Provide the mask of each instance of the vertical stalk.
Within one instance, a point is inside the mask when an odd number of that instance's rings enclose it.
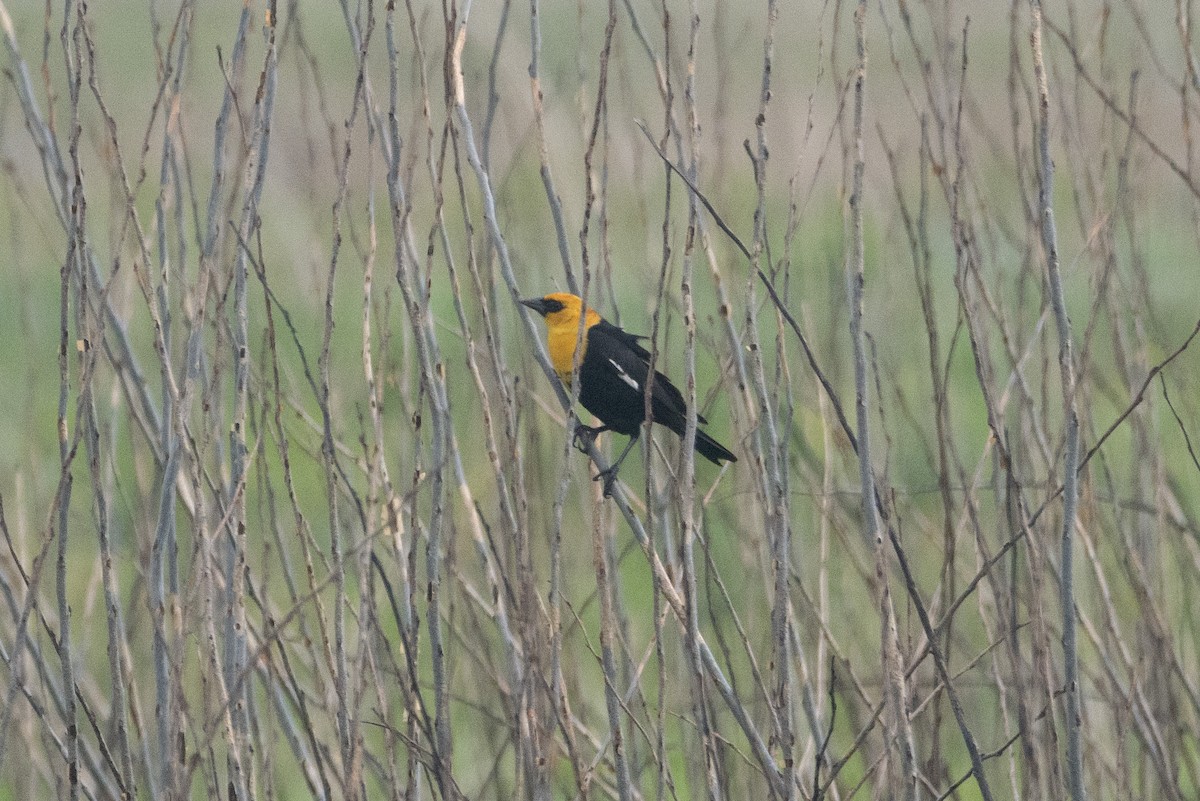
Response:
[[[1075,397],[1076,382],[1071,327],[1066,308],[1059,262],[1057,235],[1053,206],[1054,165],[1050,155],[1049,116],[1049,91],[1042,46],[1042,10],[1040,0],[1031,0],[1033,24],[1032,40],[1033,60],[1038,100],[1038,117],[1036,132],[1039,167],[1039,213],[1042,243],[1047,269],[1047,280],[1059,341],[1059,367],[1065,419],[1065,438],[1063,470],[1063,514],[1061,534],[1060,579],[1067,741],[1067,782],[1072,801],[1082,801],[1086,798],[1082,769],[1081,718],[1073,579],[1073,537],[1078,499],[1079,423]]]

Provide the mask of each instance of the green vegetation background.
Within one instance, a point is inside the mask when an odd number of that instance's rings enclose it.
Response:
[[[925,329],[908,245],[882,143],[899,154],[903,194],[913,203],[921,181],[916,154],[920,141],[917,64],[892,62],[883,19],[871,9],[866,203],[866,322],[879,368],[871,423],[878,428],[877,466],[902,505],[920,587],[933,594],[942,569],[937,519],[941,517]],[[775,41],[766,226],[773,264],[788,262],[787,298],[848,410],[853,396],[845,272],[849,165],[842,161],[845,74],[854,62],[849,17],[816,2],[782,14]],[[60,270],[67,247],[9,80],[0,93],[0,221],[0,409],[0,493],[13,539],[29,550],[51,523],[50,504],[59,477],[57,433]],[[264,269],[312,364],[320,349],[340,145],[354,92],[355,54],[336,4],[303,3],[306,57],[283,40],[268,176],[260,213]],[[633,331],[649,334],[662,251],[665,170],[634,122],[661,130],[661,100],[635,34],[622,24],[610,74],[604,242],[592,217],[592,264],[609,263],[614,297],[599,295],[601,312]],[[1022,338],[1034,335],[1042,287],[1017,283],[1025,255],[1005,222],[1022,218],[1008,130],[1009,19],[968,2],[940,32],[954,33],[969,14],[968,137],[974,195],[996,215],[985,250],[996,303],[1020,319]],[[750,239],[756,187],[741,142],[754,137],[762,59],[762,8],[705,7],[697,80],[703,134],[700,184],[725,219],[745,239]],[[489,156],[500,218],[526,296],[565,288],[529,113],[528,21],[515,11],[500,60],[500,99]],[[1140,151],[1130,196],[1138,211],[1137,230],[1118,229],[1117,254],[1145,269],[1146,363],[1158,363],[1183,341],[1197,317],[1197,199],[1156,159]],[[369,437],[361,360],[362,269],[372,201],[378,233],[375,284],[394,283],[382,161],[357,125],[333,305],[331,405],[337,439],[349,445]],[[1113,163],[1080,164],[1056,138],[1060,168],[1055,197],[1068,302],[1077,337],[1092,332],[1086,365],[1091,443],[1132,399],[1111,353],[1113,321],[1092,307],[1101,270],[1089,254],[1097,220],[1121,210],[1086,208],[1080,186],[1115,181]],[[581,151],[594,94],[604,10],[600,5],[547,3],[542,10],[547,137],[576,261],[584,184]],[[127,167],[137,161],[157,83],[152,31],[144,1],[108,0],[91,15],[98,74]],[[851,663],[878,661],[880,632],[869,584],[869,550],[838,547],[822,565],[813,551],[821,506],[810,485],[796,479],[792,509],[797,574],[801,583],[830,575],[838,604],[832,623]],[[558,409],[504,292],[496,310],[515,384],[543,402],[523,401],[522,438],[534,511],[534,559],[544,579],[564,431],[546,409]],[[938,329],[948,370],[950,421],[961,464],[975,466],[990,437],[972,356],[961,329],[951,232],[942,224],[930,240]],[[115,481],[113,524],[122,587],[136,587],[143,567],[156,478],[114,388],[96,398],[116,448],[106,456]],[[181,115],[195,188],[208,187],[215,113],[225,86],[221,68],[241,3],[219,2],[197,9]],[[479,396],[469,374],[439,242],[429,291],[469,483],[484,511],[495,508],[493,475],[483,451]],[[581,682],[594,682],[592,722],[602,720],[602,674],[587,648],[598,627],[590,544],[593,487],[585,457],[572,452],[565,547],[564,591],[583,621],[570,650]],[[704,512],[712,567],[759,634],[769,631],[761,584],[729,578],[764,571],[745,546],[749,464],[740,461],[722,480]],[[698,258],[695,285],[699,327],[697,390],[713,434],[741,453],[750,432],[722,355],[713,285]],[[278,347],[292,409],[286,425],[300,456],[292,464],[302,506],[320,543],[328,537],[319,430],[299,416],[320,419],[295,347],[281,334]],[[88,200],[97,259],[113,276],[112,301],[124,314],[139,355],[154,365],[152,330],[135,278],[136,254],[99,236],[121,203],[116,188],[92,178]],[[796,406],[792,458],[836,462],[837,493],[856,493],[856,466],[847,447],[824,453],[817,387],[793,340],[786,343]],[[672,182],[671,250],[659,342],[668,374],[682,379],[683,327],[677,301],[687,197],[678,180]],[[82,620],[97,615],[97,569],[87,482],[79,480],[72,504],[72,607]],[[1152,425],[1186,518],[1194,518],[1200,478],[1168,407],[1155,404]],[[1140,86],[1143,125],[1176,156],[1190,154],[1168,80],[1149,71]],[[618,525],[623,591],[636,643],[653,637],[652,597],[646,563]],[[464,58],[469,107],[482,120],[497,7],[477,2]],[[403,121],[415,159],[414,227],[422,243],[433,222],[415,72],[401,79],[412,117]],[[1095,125],[1115,139],[1120,129],[1081,84],[1059,49],[1052,84],[1082,132]],[[406,324],[393,286],[387,323],[397,345],[382,372],[387,426],[404,431],[406,411],[396,398],[409,362],[399,352]],[[458,753],[491,753],[492,728],[472,725],[479,716],[500,717],[465,698],[453,708]],[[1193,663],[1195,642],[1186,569],[1162,574],[1164,598]],[[1188,352],[1170,369],[1171,388],[1187,430],[1196,430],[1197,356]],[[1133,24],[1118,8],[1102,63],[1109,76],[1142,67],[1139,49],[1119,35]],[[749,280],[747,263],[711,225],[725,283],[741,316]],[[1128,437],[1119,429],[1105,445],[1104,464],[1117,488],[1139,475]],[[84,157],[99,177],[114,158],[93,105],[84,120]],[[26,57],[36,64],[44,26],[40,4],[10,9]],[[35,75],[37,90],[66,131],[64,69],[52,40],[47,65],[53,99]],[[978,732],[1000,727],[990,686],[962,690]],[[251,291],[251,346],[257,379],[263,379],[264,293]],[[1062,429],[1054,375],[1036,375],[1049,431]],[[475,252],[486,252],[478,190],[463,165]],[[105,671],[102,630],[80,631],[79,658]],[[1174,22],[1166,9],[1147,10],[1150,35],[1171,53]],[[429,53],[441,44],[440,8],[417,8]],[[959,770],[965,765],[961,741],[948,727],[942,731],[945,759]],[[143,222],[153,219],[157,183],[151,178],[136,196]],[[377,102],[385,103],[386,52],[371,52]],[[773,343],[777,325],[759,286],[761,337]],[[269,577],[271,556],[251,532],[251,563]],[[431,99],[443,97],[439,61],[427,55]],[[639,460],[631,460],[622,475],[636,493],[645,485]],[[977,648],[986,634],[969,618],[956,634]],[[446,223],[455,249],[467,249],[461,214]],[[833,748],[846,751],[857,733],[849,723],[836,727]],[[930,36],[925,44],[959,59],[958,44]],[[705,494],[718,471],[700,463],[697,490]],[[464,787],[483,779],[491,765],[463,768]],[[700,794],[677,763],[680,797]],[[797,204],[797,229],[783,252],[790,204]],[[162,134],[154,133],[146,163],[156,170]],[[943,220],[949,211],[935,191],[929,215]],[[854,762],[847,770],[847,788],[871,768]],[[0,798],[17,767],[0,764]],[[900,620],[904,639],[919,636],[912,617]],[[254,35],[248,64],[258,65],[263,42]],[[258,496],[250,500],[252,522],[264,523]],[[196,264],[174,264],[185,281],[195,277]],[[1098,589],[1085,575],[1078,593],[1085,599]],[[678,735],[674,757],[682,762],[687,738]],[[452,646],[467,672],[466,643]],[[1137,602],[1119,585],[1117,604]],[[1115,292],[1135,294],[1117,275]],[[730,624],[718,608],[713,627]],[[157,371],[146,379],[158,397]],[[130,648],[147,648],[144,631]],[[446,112],[433,109],[435,131]],[[655,687],[653,664],[643,683]]]

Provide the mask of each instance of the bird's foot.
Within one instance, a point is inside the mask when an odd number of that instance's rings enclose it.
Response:
[[[581,423],[577,423],[573,433],[573,444],[579,451],[586,454],[590,446],[594,443],[596,436],[604,430],[603,427],[593,427],[587,426]]]
[[[603,498],[610,498],[617,479],[617,465],[599,472],[593,479],[593,481],[603,481]]]

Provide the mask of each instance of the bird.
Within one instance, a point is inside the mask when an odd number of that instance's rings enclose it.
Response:
[[[579,364],[579,401],[603,425],[592,427],[579,423],[574,432],[576,442],[589,441],[602,432],[610,431],[631,437],[627,446],[612,466],[598,474],[593,480],[603,480],[604,497],[609,497],[621,464],[638,439],[645,419],[645,384],[650,373],[650,354],[639,342],[644,336],[632,334],[606,321],[594,309],[586,308],[579,296],[556,291],[543,297],[520,300],[521,304],[542,315],[547,328],[547,345],[553,368],[565,385],[570,389],[577,360]],[[661,372],[655,371],[651,393],[652,419],[682,437],[685,429],[687,406],[678,388]],[[695,437],[695,451],[715,464],[738,461],[735,454],[698,428]],[[576,344],[579,340],[581,315],[584,321],[582,358],[575,359]],[[697,413],[698,423],[707,424],[707,420]]]

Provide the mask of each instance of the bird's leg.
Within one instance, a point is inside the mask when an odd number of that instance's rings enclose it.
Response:
[[[618,471],[620,466],[638,439],[638,433],[631,436],[625,449],[613,464],[608,468],[599,472],[592,480],[599,481],[603,480],[603,495],[606,499],[611,496],[613,486],[616,480]]]
[[[586,454],[589,446],[594,442],[596,436],[605,431],[609,430],[607,426],[599,426],[593,427],[587,426],[581,423],[577,423],[573,433],[573,442],[576,448]]]

